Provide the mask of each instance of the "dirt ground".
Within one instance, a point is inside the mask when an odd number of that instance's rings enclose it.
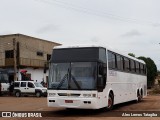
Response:
[[[159,95],[149,95],[141,102],[140,103],[136,103],[135,101],[130,102],[117,105],[116,105],[112,111],[106,111],[105,109],[97,110],[77,110],[73,109],[57,108],[49,108],[47,105],[47,98],[45,97],[38,98],[34,97],[20,97],[20,98],[4,96],[0,97],[0,111],[2,112],[7,111],[11,112],[15,111],[22,112],[28,111],[26,112],[39,112],[42,114],[42,118],[34,118],[34,120],[44,119],[46,120],[50,120],[54,118],[62,120],[64,119],[71,120],[84,120],[88,119],[93,120],[101,120],[105,119],[114,120],[121,119],[125,120],[130,119],[128,120],[139,119],[145,120],[156,119],[160,119],[160,97]],[[153,113],[158,115],[159,117],[152,117],[154,118],[148,117],[133,117],[134,114],[141,114],[144,113],[149,114]],[[131,117],[127,117],[123,114],[128,114],[129,113]],[[25,119],[23,118],[11,118],[14,119]],[[5,119],[12,119],[10,118],[2,118]],[[24,118],[27,119],[32,119],[30,118]],[[132,114],[133,112],[133,116]]]

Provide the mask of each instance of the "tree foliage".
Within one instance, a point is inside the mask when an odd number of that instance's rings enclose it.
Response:
[[[147,58],[142,56],[137,58],[141,60],[142,60],[146,63],[147,73],[147,83],[148,87],[151,87],[154,83],[155,78],[157,75],[157,68],[154,62],[151,58]]]
[[[131,53],[128,53],[129,56],[135,57],[135,54]]]

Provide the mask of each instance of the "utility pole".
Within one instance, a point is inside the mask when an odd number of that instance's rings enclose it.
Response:
[[[17,58],[16,60],[17,52],[17,43],[15,38],[13,38],[13,50],[14,54],[13,52],[14,56],[14,81],[18,80],[17,79]]]

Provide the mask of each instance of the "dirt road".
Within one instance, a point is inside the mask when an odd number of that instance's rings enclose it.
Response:
[[[0,97],[0,111],[14,111],[23,112],[27,111],[34,112],[42,112],[43,118],[44,119],[49,120],[53,118],[48,118],[44,116],[48,116],[56,117],[56,120],[59,119],[66,119],[70,120],[79,119],[93,119],[91,120],[98,119],[98,120],[103,119],[116,120],[119,118],[113,116],[121,116],[124,112],[124,114],[129,112],[130,113],[135,113],[133,112],[140,113],[137,111],[140,111],[148,113],[157,113],[157,111],[159,116],[160,114],[160,96],[156,96],[151,95],[153,96],[148,96],[141,102],[140,103],[130,102],[117,105],[116,105],[112,111],[105,111],[104,109],[98,110],[77,110],[73,109],[55,108],[51,108],[47,107],[47,98],[45,97],[38,98],[34,97],[22,97],[18,98],[14,97]],[[144,119],[147,120],[151,119],[150,117],[146,117],[144,118],[140,117],[140,119]],[[123,117],[123,120],[127,119],[129,117]],[[129,118],[130,120],[134,119],[136,118],[130,117]],[[152,119],[158,119],[158,117],[156,117]],[[38,119],[42,119],[40,118],[35,118]],[[17,119],[21,119],[23,118],[19,118]]]

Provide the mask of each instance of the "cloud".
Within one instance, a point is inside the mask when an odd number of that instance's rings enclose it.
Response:
[[[160,23],[156,23],[151,25],[154,27],[160,27]]]
[[[39,34],[51,32],[55,31],[59,29],[58,25],[49,24],[47,25],[46,25],[40,28],[35,32]]]
[[[99,38],[95,37],[94,37],[89,40],[92,42],[98,42],[99,40]]]
[[[131,30],[131,31],[124,33],[126,34],[120,35],[123,37],[132,37],[141,36],[142,34],[137,30]]]

